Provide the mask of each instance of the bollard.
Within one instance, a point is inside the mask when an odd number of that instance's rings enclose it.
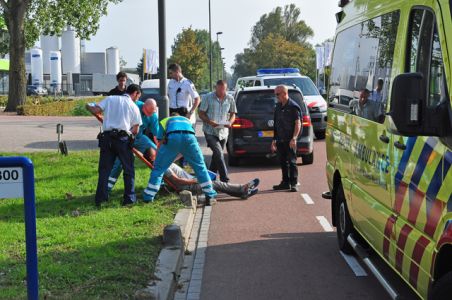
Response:
[[[183,243],[182,242],[182,237],[181,230],[179,226],[174,224],[170,224],[172,225],[168,225],[164,228],[163,239],[163,243],[165,247],[168,247],[181,248]]]

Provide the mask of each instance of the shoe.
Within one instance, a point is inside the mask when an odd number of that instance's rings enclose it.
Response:
[[[290,192],[298,192],[299,190],[296,184],[295,185],[291,185],[290,190]]]
[[[273,186],[273,190],[287,190],[291,188],[289,183],[285,182],[281,182],[279,185],[275,185]]]
[[[124,202],[123,200],[122,205],[122,206],[126,206],[135,204],[137,202],[131,201]]]
[[[217,203],[217,200],[214,198],[212,198],[208,196],[206,196],[205,201],[205,206],[211,206]]]
[[[259,185],[260,181],[258,178],[256,178],[248,182],[248,189],[251,190],[255,188]]]
[[[145,203],[149,203],[154,201],[154,198],[149,195],[145,193],[143,193],[143,202]]]
[[[247,199],[253,196],[258,193],[258,188],[254,188],[254,189],[249,190],[247,197]]]

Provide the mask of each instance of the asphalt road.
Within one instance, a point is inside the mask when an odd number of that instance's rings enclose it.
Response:
[[[331,231],[330,202],[321,198],[321,193],[327,190],[325,171],[326,154],[324,141],[316,141],[314,165],[299,166],[301,188],[299,193],[275,192],[271,190],[272,185],[279,183],[281,178],[279,166],[266,160],[249,160],[245,166],[230,168],[231,178],[233,182],[246,182],[255,177],[261,178],[260,193],[246,201],[225,197],[219,199],[212,211],[208,245],[204,270],[201,299],[341,299],[390,299],[386,292],[377,281],[365,268],[361,262],[355,260],[363,269],[352,269],[338,250],[335,231]],[[385,275],[405,299],[417,299],[414,293],[387,267],[377,258],[377,263]],[[355,271],[359,273],[365,271],[368,276],[356,276]]]

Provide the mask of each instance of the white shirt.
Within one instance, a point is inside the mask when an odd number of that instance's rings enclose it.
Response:
[[[168,84],[168,94],[170,102],[168,107],[173,108],[186,107],[190,111],[193,105],[194,98],[200,97],[199,96],[193,83],[189,80],[183,77],[180,81],[175,80],[171,79]]]
[[[97,104],[101,108],[103,112],[104,119],[102,127],[104,131],[108,131],[113,129],[117,129],[126,131],[131,134],[131,128],[135,125],[141,125],[142,123],[141,115],[138,107],[132,100],[129,95],[122,95],[120,96],[111,96],[107,97],[103,100]]]

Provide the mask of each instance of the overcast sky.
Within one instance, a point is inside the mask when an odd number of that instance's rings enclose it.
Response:
[[[212,22],[212,39],[216,39],[216,32],[220,31],[224,32],[219,37],[220,44],[225,48],[223,55],[226,59],[227,69],[233,65],[235,55],[247,47],[250,39],[252,26],[257,22],[262,15],[271,11],[276,7],[292,3],[296,4],[301,10],[301,18],[314,30],[314,38],[310,41],[314,44],[323,42],[325,39],[333,37],[336,25],[335,14],[339,9],[337,0],[219,0],[211,0]],[[117,5],[110,5],[107,16],[102,17],[99,30],[96,35],[86,42],[86,51],[91,52],[100,52],[111,46],[117,46],[120,50],[120,54],[127,62],[127,67],[135,67],[141,56],[143,47],[158,50],[158,37],[157,0],[125,0]],[[176,36],[183,28],[204,29],[208,30],[208,0],[192,0],[188,1],[176,0],[166,0],[167,28],[167,39],[168,57],[170,53],[170,48]]]

